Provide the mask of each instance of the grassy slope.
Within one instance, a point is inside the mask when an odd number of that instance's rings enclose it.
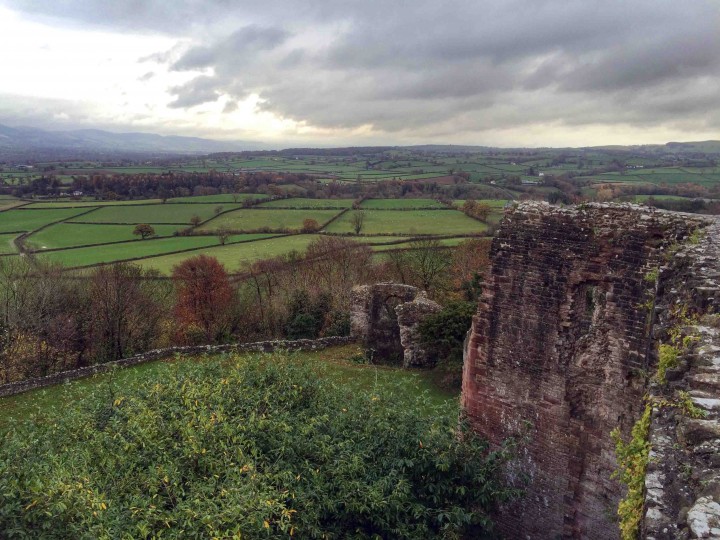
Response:
[[[65,404],[81,400],[89,388],[107,388],[108,393],[119,394],[125,388],[137,383],[161,377],[180,363],[198,361],[197,357],[184,357],[178,360],[173,359],[148,363],[63,384],[0,399],[0,430],[21,424],[36,414],[53,410],[62,411]],[[437,387],[433,381],[433,374],[426,371],[415,371],[356,364],[349,360],[362,354],[355,344],[312,352],[297,353],[298,357],[316,361],[318,373],[323,376],[330,377],[348,387],[350,391],[371,392],[377,387],[392,388],[393,392],[415,395],[426,390],[433,404],[440,404],[457,397]],[[202,361],[223,362],[223,355],[204,357]]]

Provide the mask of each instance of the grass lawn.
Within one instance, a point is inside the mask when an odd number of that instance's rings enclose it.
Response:
[[[469,234],[482,232],[487,229],[486,225],[466,216],[462,212],[450,210],[382,211],[367,210],[365,214],[365,219],[362,234],[387,234],[391,235],[395,233],[416,234]],[[344,233],[354,231],[350,220],[354,212],[350,211],[327,227],[327,232]]]
[[[151,362],[54,386],[0,399],[0,431],[37,420],[34,416],[54,411],[62,411],[67,404],[80,401],[93,390],[107,391],[109,395],[122,395],[123,390],[136,384],[163,377],[174,370],[182,369],[184,364],[197,361],[222,362],[227,358],[224,354],[204,357],[185,357]],[[431,404],[438,405],[457,400],[457,395],[442,390],[435,384],[433,372],[408,370],[390,367],[355,364],[351,359],[362,356],[362,352],[357,345],[347,345],[318,351],[293,353],[292,357],[300,361],[310,361],[320,377],[327,377],[344,386],[351,392],[373,392],[383,388],[401,396],[412,397],[425,391]]]
[[[444,208],[444,205],[432,199],[366,199],[361,204],[361,208],[368,209],[393,209],[416,208]]]
[[[58,223],[28,237],[26,243],[34,249],[44,249],[63,248],[94,244],[124,241],[139,240],[138,236],[133,235],[134,225],[128,224],[116,224],[112,225],[92,224]],[[155,225],[154,228],[157,236],[171,236],[173,232],[183,227],[172,225]]]
[[[221,226],[225,226],[238,231],[249,231],[265,229],[274,230],[288,229],[297,230],[301,229],[305,219],[315,219],[320,226],[337,215],[338,211],[328,210],[268,209],[264,210],[256,209],[242,209],[224,214],[202,226],[199,230],[215,230]]]
[[[83,222],[106,223],[126,223],[130,224],[145,223],[164,223],[184,225],[189,225],[192,217],[197,215],[204,221],[215,215],[215,209],[220,205],[225,210],[238,207],[238,205],[198,204],[156,204],[154,205],[126,206],[104,207],[84,216],[77,220]]]
[[[45,225],[55,222],[70,218],[87,210],[85,209],[60,209],[30,210],[16,209],[6,211],[0,213],[0,233],[4,232],[25,231],[33,231]]]
[[[85,266],[116,261],[146,257],[188,249],[195,249],[203,247],[219,245],[219,240],[214,236],[193,236],[189,237],[174,237],[157,239],[139,240],[124,243],[90,247],[69,249],[41,254],[44,259],[63,264],[68,267],[74,267]],[[246,240],[265,237],[267,235],[237,235],[229,239],[229,241]],[[190,252],[190,254],[181,254],[182,260],[198,253]]]
[[[290,235],[251,242],[231,245],[209,247],[205,249],[199,249],[191,252],[165,255],[141,260],[137,263],[147,268],[156,269],[162,273],[169,275],[173,267],[188,258],[196,255],[203,254],[217,258],[229,271],[234,272],[238,271],[243,263],[249,263],[286,254],[293,251],[304,252],[310,242],[316,239],[319,235]],[[269,235],[241,235],[245,237],[257,236],[263,238]]]
[[[290,209],[295,208],[347,208],[352,207],[353,199],[322,199],[300,198],[293,198],[289,199],[283,199],[270,201],[259,205],[261,207],[282,208],[286,208]]]

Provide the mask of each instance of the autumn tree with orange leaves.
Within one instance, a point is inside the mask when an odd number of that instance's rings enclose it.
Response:
[[[172,276],[175,283],[177,299],[174,312],[176,319],[180,326],[180,339],[187,342],[213,342],[219,340],[230,331],[231,314],[235,298],[235,292],[225,268],[216,258],[204,255],[200,255],[186,260],[173,268]]]

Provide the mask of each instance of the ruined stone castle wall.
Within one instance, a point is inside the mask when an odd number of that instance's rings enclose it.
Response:
[[[642,538],[661,540],[696,538],[720,538],[720,221],[715,220],[691,242],[687,242],[663,266],[659,275],[657,303],[655,309],[657,323],[653,332],[656,343],[673,348],[677,353],[676,361],[666,372],[662,382],[656,376],[651,379],[649,390],[652,412],[649,436],[651,448],[645,483],[645,499]]]
[[[616,511],[623,489],[611,476],[617,465],[609,432],[618,426],[626,436],[643,409],[648,367],[652,360],[652,304],[656,288],[645,276],[659,265],[664,248],[683,239],[696,226],[695,217],[629,205],[590,204],[580,207],[560,208],[541,203],[525,203],[509,210],[491,248],[491,267],[466,348],[462,397],[464,409],[475,430],[497,444],[511,436],[524,436],[528,441],[514,466],[508,469],[509,479],[522,483],[521,473],[527,476],[526,496],[502,509],[496,519],[501,533],[508,538],[617,538]]]
[[[427,297],[425,291],[409,285],[388,282],[354,287],[351,296],[351,336],[359,340],[376,360],[401,364],[405,367],[428,367],[434,365],[435,359],[431,358],[422,343],[419,328],[420,323],[429,315],[441,311],[441,306]]]

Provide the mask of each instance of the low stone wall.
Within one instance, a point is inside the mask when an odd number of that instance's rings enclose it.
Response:
[[[127,358],[115,361],[62,372],[43,377],[36,378],[0,385],[0,397],[9,396],[36,389],[63,383],[101,373],[107,372],[117,368],[123,368],[172,356],[176,354],[191,355],[205,354],[255,352],[272,352],[276,350],[299,351],[308,351],[319,350],[329,347],[353,343],[356,339],[352,337],[329,337],[313,340],[304,339],[298,340],[280,340],[233,344],[218,345],[180,346],[153,350]]]

